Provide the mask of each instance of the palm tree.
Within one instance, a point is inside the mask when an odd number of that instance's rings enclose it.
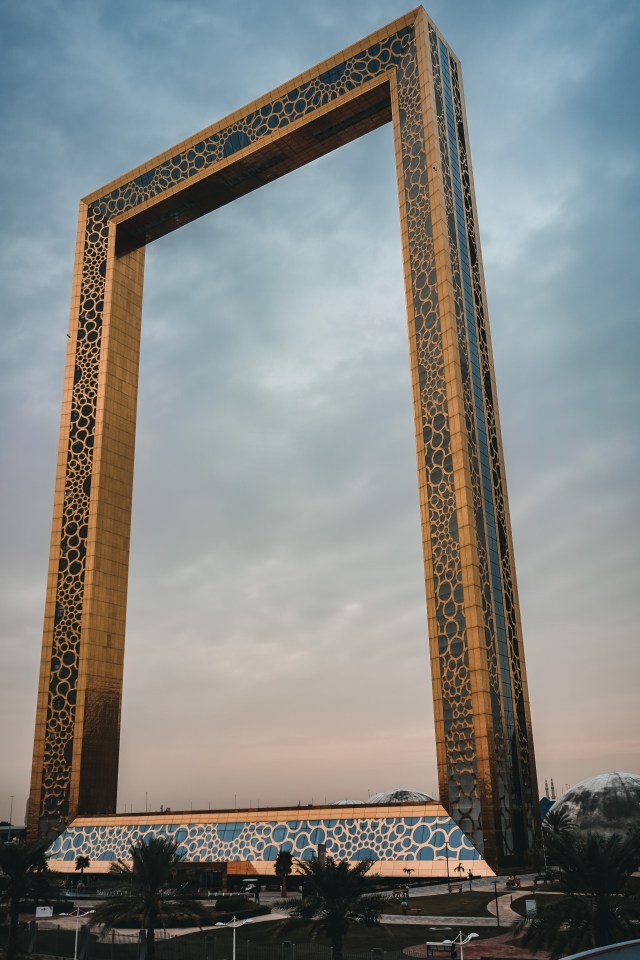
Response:
[[[573,821],[550,819],[543,824],[547,856],[561,871],[560,886],[564,896],[544,908],[540,916],[532,922],[524,937],[524,942],[536,949],[541,947],[550,949],[552,960],[566,954],[619,942],[636,937],[640,917],[640,894],[630,881],[631,875],[640,865],[640,827],[625,834],[614,834],[607,836],[597,833],[579,831]]]
[[[281,880],[281,898],[287,898],[287,878],[293,871],[293,857],[291,852],[281,847],[274,863],[274,869],[275,875]]]
[[[373,864],[373,860],[363,860],[353,866],[346,860],[337,861],[330,857],[322,858],[315,857],[299,863],[299,869],[304,878],[302,901],[288,901],[286,905],[291,917],[309,920],[318,920],[323,931],[331,941],[334,960],[342,960],[342,950],[343,940],[351,924],[358,922],[373,925],[378,923],[386,898],[372,892],[372,879],[367,875]]]
[[[90,923],[91,927],[102,925],[111,929],[137,920],[146,933],[147,960],[155,960],[155,930],[164,927],[180,918],[191,920],[200,925],[210,921],[210,913],[196,902],[186,902],[175,895],[169,893],[169,888],[174,885],[177,872],[184,858],[178,851],[178,844],[166,837],[154,837],[130,845],[131,864],[118,861],[112,865],[111,872],[122,880],[122,894],[97,906]]]
[[[75,869],[81,873],[81,878],[83,878],[84,869],[87,869],[90,865],[91,862],[89,856],[80,855],[76,857],[75,864]]]
[[[15,841],[0,845],[0,888],[2,899],[8,902],[10,923],[7,950],[9,958],[16,953],[18,944],[18,923],[21,902],[28,898],[42,898],[50,894],[50,885],[47,867],[47,856],[45,852],[47,841]]]

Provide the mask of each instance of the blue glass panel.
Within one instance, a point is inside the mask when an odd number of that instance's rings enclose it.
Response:
[[[225,142],[223,149],[223,156],[227,157],[241,149],[249,145],[251,141],[246,133],[242,131],[236,131],[229,136]]]
[[[448,841],[448,845],[451,850],[456,850],[463,846],[464,840],[462,833],[458,827],[455,827],[451,832]]]
[[[376,852],[370,848],[365,847],[357,850],[355,854],[354,859],[359,860],[376,860],[377,856]]]
[[[227,842],[235,840],[240,834],[244,826],[244,823],[223,823],[217,825],[217,829],[218,837],[223,841]]]
[[[283,841],[286,834],[286,830],[284,826],[280,825],[274,829],[273,833],[273,837],[274,841],[279,843]]]
[[[423,847],[419,850],[417,855],[417,859],[422,861],[427,860],[434,860],[434,850],[428,845]]]
[[[420,825],[414,829],[412,836],[414,841],[419,844],[422,844],[429,841],[431,831],[429,827],[424,825]]]
[[[346,68],[346,63],[344,62],[319,75],[319,80],[325,83],[332,84],[340,80]]]
[[[265,848],[262,859],[266,861],[274,861],[278,855],[278,848],[274,845],[270,845]]]
[[[436,830],[432,837],[431,843],[434,848],[439,848],[445,846],[446,837],[444,831],[440,830]]]

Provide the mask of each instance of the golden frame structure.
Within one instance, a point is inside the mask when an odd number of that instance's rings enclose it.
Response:
[[[78,815],[114,813],[116,802],[144,253],[145,244],[392,120],[394,136],[406,297],[441,801],[487,859],[494,864],[520,863],[538,843],[537,786],[489,331],[459,62],[421,7],[81,200],[63,401],[28,821],[31,836],[57,829]]]

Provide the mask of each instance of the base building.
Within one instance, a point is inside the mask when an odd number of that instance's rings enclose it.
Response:
[[[85,855],[91,861],[87,873],[107,873],[115,859],[128,860],[130,844],[152,836],[170,837],[177,842],[187,864],[200,864],[204,870],[247,876],[269,876],[274,874],[274,863],[280,849],[290,851],[296,859],[306,860],[318,854],[318,848],[323,846],[327,856],[355,862],[370,858],[376,862],[372,871],[384,877],[450,877],[452,881],[466,878],[470,870],[474,876],[493,876],[493,872],[443,807],[436,801],[388,805],[341,805],[186,813],[148,813],[101,817],[79,817],[63,831],[50,848],[49,868],[55,872],[74,873],[76,857]]]
[[[440,793],[441,803],[490,863],[506,867],[524,863],[540,842],[537,784],[505,477],[460,63],[430,18],[421,6],[81,200],[63,402],[28,821],[30,835],[59,831],[81,815],[114,813],[116,805],[144,253],[147,243],[391,121],[393,128],[402,243]]]

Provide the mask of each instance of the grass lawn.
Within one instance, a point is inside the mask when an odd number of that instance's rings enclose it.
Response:
[[[460,893],[413,897],[409,898],[409,906],[413,912],[416,907],[421,915],[427,916],[468,917],[483,917],[488,915],[487,904],[494,899],[494,893],[485,892],[465,891]],[[397,901],[391,901],[384,909],[385,913],[402,915],[402,909]]]
[[[432,926],[412,923],[406,925],[394,924],[369,927],[359,924],[352,925],[344,941],[344,949],[346,953],[367,951],[376,947],[389,951],[401,950],[405,947],[419,944],[431,940],[443,940],[457,934],[461,928],[465,934],[474,930],[482,938],[493,937],[498,932],[495,927],[475,927],[456,924],[454,928],[437,925]],[[284,920],[252,924],[236,931],[238,940],[249,941],[253,944],[274,945],[287,941],[298,943],[316,942],[320,945],[329,945],[320,931],[318,924],[306,921],[290,921]],[[216,936],[225,935],[221,930]],[[202,934],[193,934],[199,938]]]
[[[525,914],[525,901],[531,899],[536,900],[539,914],[544,908],[548,904],[559,899],[559,894],[545,893],[528,893],[516,899],[513,899],[511,906],[514,911],[524,918]]]

